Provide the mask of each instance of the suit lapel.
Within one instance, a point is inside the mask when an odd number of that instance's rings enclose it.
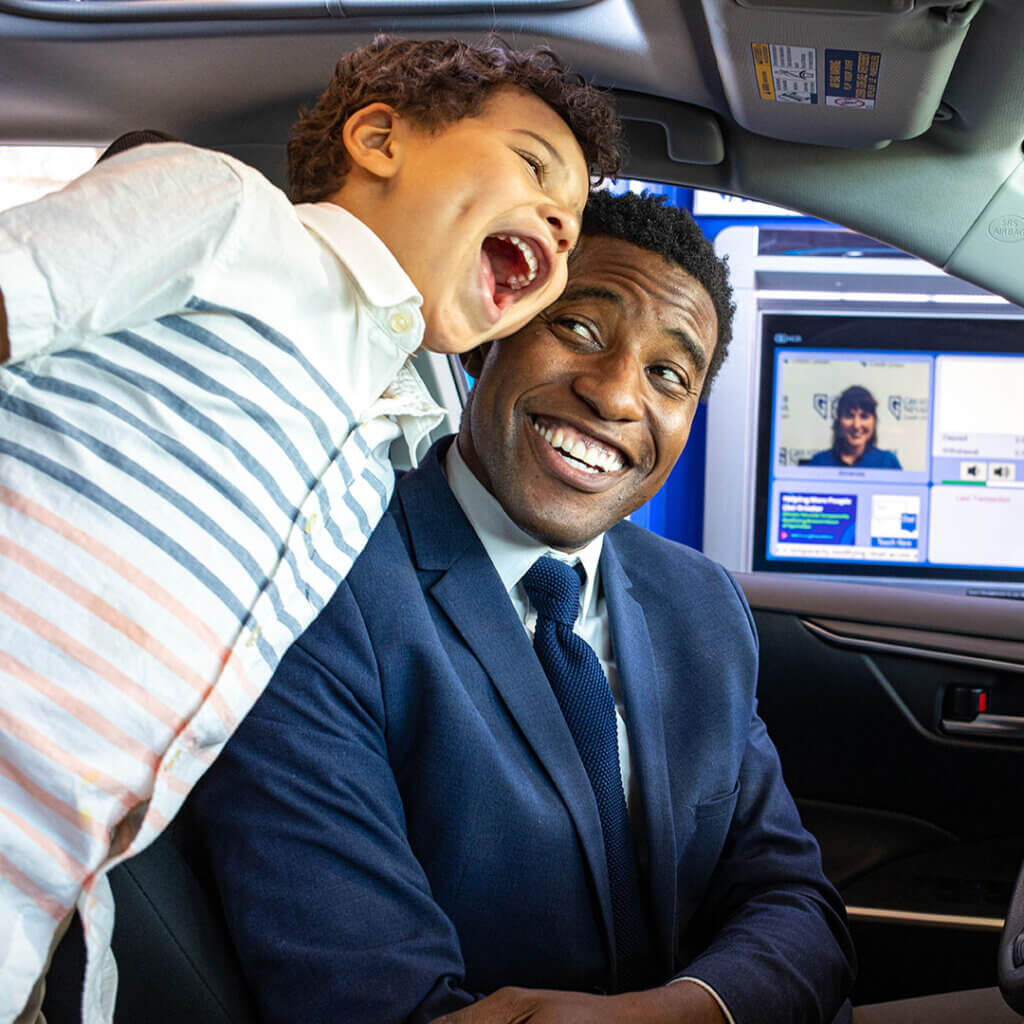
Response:
[[[664,960],[665,969],[671,971],[676,904],[676,861],[675,836],[662,710],[651,638],[642,608],[631,592],[632,585],[616,553],[613,533],[605,536],[601,562],[601,577],[607,605],[614,654],[622,687],[630,745],[632,769],[637,775],[642,798],[649,856],[649,889],[656,951]]]
[[[613,926],[609,885],[600,820],[593,792],[565,720],[528,637],[489,558],[449,488],[439,465],[447,446],[442,441],[429,452],[418,471],[405,475],[398,483],[398,496],[405,516],[412,553],[418,569],[429,574],[425,587],[477,658],[533,752],[543,766],[571,815],[594,881],[610,949]]]

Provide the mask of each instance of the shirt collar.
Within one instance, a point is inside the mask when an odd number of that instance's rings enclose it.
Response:
[[[409,302],[417,306],[421,305],[422,299],[413,283],[392,253],[368,226],[348,211],[335,203],[325,201],[296,205],[295,210],[300,221],[320,238],[340,259],[370,304],[381,309]]]
[[[547,555],[570,564],[582,563],[586,576],[581,598],[581,622],[592,613],[597,596],[598,567],[604,535],[600,534],[579,551],[569,553],[553,550],[522,531],[509,517],[495,497],[483,486],[466,464],[458,449],[458,442],[456,438],[449,447],[445,461],[445,470],[451,490],[492,561],[506,591],[510,593],[538,558]]]
[[[392,417],[400,428],[406,443],[409,462],[414,468],[419,462],[418,451],[423,441],[429,439],[429,435],[445,418],[446,410],[435,402],[412,362],[408,360],[400,369],[380,398],[376,400],[365,414],[367,420],[379,417]]]

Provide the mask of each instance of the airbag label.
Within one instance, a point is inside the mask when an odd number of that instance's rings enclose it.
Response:
[[[856,109],[875,109],[881,54],[877,52],[851,50],[825,49],[825,102],[827,106]]]
[[[752,52],[756,83],[761,98],[768,101],[814,104],[818,104],[817,64],[815,48],[776,44],[752,43]]]

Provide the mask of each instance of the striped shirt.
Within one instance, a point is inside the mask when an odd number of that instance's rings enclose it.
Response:
[[[11,360],[0,369],[0,1023],[18,1015],[42,969],[57,924],[76,904],[83,920],[88,956],[82,1019],[89,1024],[111,1021],[116,977],[110,946],[114,907],[105,872],[158,836],[261,692],[284,652],[325,605],[388,505],[393,483],[388,447],[402,433],[412,453],[442,415],[407,360],[423,339],[420,297],[391,254],[363,224],[332,203],[294,207],[258,173],[223,155],[176,144],[140,147],[103,163],[60,193],[0,215],[0,284],[8,314]]]

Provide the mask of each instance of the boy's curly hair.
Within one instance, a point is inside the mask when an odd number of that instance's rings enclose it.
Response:
[[[664,195],[626,193],[618,196],[603,189],[591,193],[584,210],[580,236],[611,236],[656,253],[679,266],[697,280],[709,294],[717,315],[717,342],[709,363],[701,395],[702,400],[707,398],[714,380],[726,356],[731,339],[735,307],[727,260],[716,255],[713,246],[687,211],[668,204]],[[570,282],[572,261],[570,256]]]
[[[620,170],[619,142],[622,130],[610,96],[587,83],[579,74],[568,71],[548,46],[517,52],[493,36],[484,46],[472,46],[458,40],[411,41],[378,34],[373,42],[346,55],[338,62],[332,80],[312,109],[303,109],[292,131],[287,150],[291,197],[294,202],[317,202],[341,188],[350,165],[341,130],[352,113],[374,102],[385,102],[426,130],[436,130],[458,120],[480,114],[495,88],[512,85],[532,93],[548,104],[567,123],[579,143],[594,181],[613,176]]]

